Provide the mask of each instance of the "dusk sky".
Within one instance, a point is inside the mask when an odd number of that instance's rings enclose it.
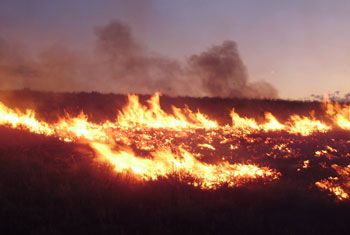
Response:
[[[217,1],[207,0],[127,0],[123,1],[101,0],[30,0],[1,0],[0,13],[0,35],[25,45],[31,50],[40,50],[54,43],[61,43],[73,49],[86,50],[91,47],[95,39],[94,28],[106,24],[112,19],[119,19],[131,26],[135,38],[150,50],[169,57],[184,60],[192,54],[200,52],[225,40],[232,40],[236,42],[242,59],[247,68],[250,81],[264,80],[274,85],[278,90],[281,98],[299,99],[314,94],[331,93],[338,90],[344,93],[350,92],[350,1],[344,0],[263,0],[221,0]]]

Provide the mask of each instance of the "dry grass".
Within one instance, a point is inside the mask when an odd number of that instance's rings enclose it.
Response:
[[[0,127],[0,208],[1,234],[226,234],[348,234],[350,203],[336,201],[326,193],[322,193],[310,185],[315,179],[322,178],[324,173],[311,169],[308,173],[296,175],[294,171],[290,171],[287,165],[294,164],[295,159],[287,160],[276,159],[268,163],[284,173],[280,180],[268,184],[252,183],[240,188],[228,188],[224,186],[216,191],[204,191],[187,185],[186,180],[181,180],[175,175],[146,183],[138,182],[130,175],[116,174],[108,164],[96,164],[94,153],[88,146],[78,143],[65,143],[53,138],[41,136],[22,131]],[[88,100],[98,97],[99,101],[113,98],[97,94],[57,95],[56,101],[50,107],[49,102],[54,94],[36,93],[24,102],[36,103],[36,97],[49,97],[36,104],[41,116],[45,118],[45,111],[49,110],[47,117],[54,116],[53,112],[62,112],[65,108],[78,111],[79,104],[86,104]],[[107,104],[95,120],[114,115]],[[227,100],[219,100],[208,106],[202,105],[209,112],[216,102],[220,103],[225,110]],[[88,113],[98,106],[97,102],[85,108]],[[284,107],[269,101],[260,101],[266,105]],[[348,133],[334,132],[332,138],[343,136]],[[188,99],[190,105],[196,106],[197,99]],[[308,146],[299,145],[304,151],[308,152]],[[9,99],[8,103],[19,101]],[[24,98],[26,94],[15,96]],[[179,102],[174,99],[169,101],[174,103]],[[307,110],[309,106],[300,108]],[[124,104],[120,100],[120,107]]]

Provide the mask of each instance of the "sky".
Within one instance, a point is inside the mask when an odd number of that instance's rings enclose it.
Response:
[[[0,0],[0,35],[23,44],[31,50],[41,50],[57,42],[78,50],[89,50],[95,41],[94,29],[107,23],[112,19],[119,19],[129,24],[135,37],[151,51],[176,59],[185,60],[191,55],[205,50],[226,40],[234,40],[237,44],[240,55],[248,71],[249,79],[253,81],[264,80],[272,84],[278,89],[280,97],[286,99],[300,99],[315,94],[323,94],[338,91],[345,93],[350,92],[350,18],[350,1],[344,0],[263,0],[175,0],[73,0]]]

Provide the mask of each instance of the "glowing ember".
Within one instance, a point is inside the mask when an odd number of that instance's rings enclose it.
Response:
[[[341,200],[348,199],[349,197],[348,193],[345,192],[341,187],[342,186],[335,186],[335,184],[330,180],[323,180],[319,182],[314,183],[319,187],[319,188],[327,190],[334,194],[339,200]]]
[[[337,173],[340,177],[330,177],[327,179],[321,180],[320,182],[316,182],[316,186],[320,187],[319,188],[327,190],[331,192],[340,200],[348,199],[349,198],[350,190],[350,165],[343,167],[335,164],[331,166]]]
[[[310,161],[309,160],[305,160],[303,163],[303,168],[305,169],[309,167]]]

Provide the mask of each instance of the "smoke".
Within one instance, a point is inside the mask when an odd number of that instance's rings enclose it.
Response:
[[[232,41],[225,41],[222,45],[214,46],[207,51],[203,52],[200,54],[191,56],[189,60],[189,65],[192,73],[200,79],[204,90],[211,96],[234,97],[244,97],[243,90],[246,86],[247,80],[247,76],[246,69],[241,60],[237,48],[236,43]]]
[[[20,50],[22,49],[19,45],[15,43],[11,43],[5,40],[4,38],[0,37],[0,85],[2,89],[20,88],[22,87],[22,83],[21,79],[22,75],[26,76],[32,71],[28,71],[28,67],[27,65],[28,61],[26,59],[23,55],[24,53]]]
[[[242,61],[238,52],[237,46],[234,41],[225,41],[220,45],[215,46],[200,54],[191,56],[189,60],[189,67],[192,74],[197,77],[201,82],[202,87],[208,96],[250,98],[278,98],[278,91],[270,84],[264,81],[249,83],[246,68]]]
[[[179,62],[174,60],[147,52],[143,46],[134,39],[128,26],[118,21],[114,20],[105,26],[97,28],[95,31],[97,37],[96,48],[96,55],[103,63],[104,69],[112,80],[111,85],[113,84],[116,91],[122,93],[152,93],[157,91],[172,95],[177,95],[176,92],[171,94],[175,87],[183,72]]]
[[[95,28],[96,44],[92,54],[75,51],[61,45],[54,45],[42,52],[32,55],[21,50],[19,46],[0,38],[0,89],[13,89],[26,88],[51,91],[93,91],[123,93],[132,93],[151,94],[156,91],[173,96],[194,96],[256,98],[278,98],[278,92],[271,84],[262,81],[254,83],[249,83],[247,70],[241,59],[235,41],[226,41],[219,45],[214,46],[199,54],[190,56],[188,60],[182,62],[151,52],[135,39],[128,25],[118,20],[113,20],[104,26]]]
[[[80,74],[81,71],[88,71],[89,67],[81,63],[83,56],[72,51],[61,45],[54,45],[44,51],[39,53],[35,57],[23,49],[18,44],[9,42],[2,38],[0,38],[0,89],[17,89],[28,88],[37,90],[52,91],[69,91],[84,90],[84,83],[80,83],[79,80],[85,72]]]

